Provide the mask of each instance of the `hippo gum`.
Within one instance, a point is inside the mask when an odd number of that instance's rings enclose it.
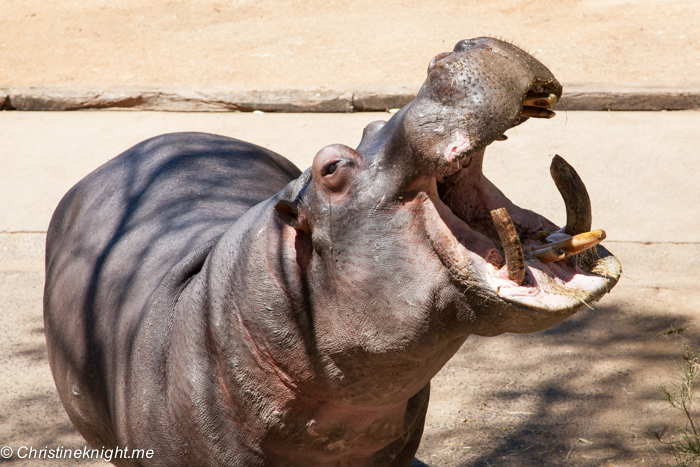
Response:
[[[92,447],[153,449],[153,458],[114,459],[119,466],[410,466],[422,435],[432,378],[472,334],[484,336],[537,331],[554,325],[611,290],[622,273],[618,260],[599,244],[605,232],[591,231],[590,201],[578,174],[559,156],[552,162],[552,175],[566,203],[567,224],[564,228],[513,203],[481,173],[485,147],[528,118],[549,118],[563,88],[545,66],[515,46],[489,37],[460,41],[453,51],[433,58],[418,96],[389,120],[368,125],[357,150],[338,144],[322,149],[304,173],[278,154],[239,140],[201,133],[168,134],[144,141],[94,171],[70,190],[56,209],[47,234],[44,315],[49,360],[60,398],[73,423]]]

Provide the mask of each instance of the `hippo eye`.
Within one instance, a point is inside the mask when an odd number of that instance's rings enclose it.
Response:
[[[354,161],[346,159],[334,159],[336,158],[325,161],[320,167],[319,172],[323,185],[328,189],[334,192],[342,191],[349,183],[353,176],[353,170],[356,166]]]
[[[323,176],[332,175],[337,169],[339,165],[340,161],[329,161],[329,163],[328,164],[323,166],[321,170],[321,175]]]

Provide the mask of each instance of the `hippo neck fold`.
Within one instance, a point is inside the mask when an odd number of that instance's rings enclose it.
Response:
[[[283,224],[272,213],[273,199],[255,207],[224,235],[212,252],[201,274],[207,297],[211,332],[216,348],[227,348],[236,361],[228,360],[228,374],[236,380],[228,383],[236,388],[243,380],[253,381],[273,373],[288,398],[300,393],[336,398],[335,402],[347,404],[395,404],[416,394],[460,346],[468,333],[450,331],[451,339],[445,340],[446,334],[427,298],[424,303],[412,303],[416,296],[435,297],[440,291],[418,291],[404,301],[405,309],[381,300],[387,294],[381,288],[374,301],[365,284],[354,280],[352,264],[329,265],[329,259],[305,245],[305,233]],[[396,380],[382,389],[383,398],[372,392],[381,386],[387,372],[400,373]],[[245,271],[264,270],[263,281]],[[399,276],[393,294],[401,294]],[[242,353],[251,365],[239,365]],[[337,275],[323,272],[336,268]],[[360,355],[365,363],[358,366]],[[364,301],[371,305],[358,307]]]

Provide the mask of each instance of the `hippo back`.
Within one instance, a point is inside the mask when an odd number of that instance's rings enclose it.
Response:
[[[110,389],[124,382],[133,350],[133,342],[155,291],[175,265],[194,251],[207,251],[206,244],[219,236],[251,207],[274,195],[300,174],[299,170],[282,156],[252,144],[225,137],[201,133],[175,133],[152,138],[137,145],[94,171],[70,190],[56,209],[47,233],[44,314],[49,359],[60,396],[72,420],[92,445],[115,445],[114,427],[120,424],[115,408],[117,395]]]

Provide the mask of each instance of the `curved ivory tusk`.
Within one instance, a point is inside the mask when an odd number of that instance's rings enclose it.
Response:
[[[523,285],[525,278],[525,262],[521,244],[516,230],[511,218],[504,207],[490,211],[505,254],[509,279],[515,282],[519,285]]]
[[[521,115],[523,117],[546,118],[548,119],[553,117],[557,114],[549,109],[531,106],[524,106]]]
[[[550,167],[550,173],[565,203],[567,215],[567,221],[565,233],[572,236],[582,233],[590,231],[592,223],[592,216],[590,199],[584,184],[581,179],[572,166],[565,161],[561,156],[555,154]]]
[[[582,233],[559,241],[543,245],[539,247],[526,249],[526,253],[537,258],[544,263],[553,262],[573,256],[593,247],[606,238],[606,234],[604,230],[596,230],[594,231]]]

